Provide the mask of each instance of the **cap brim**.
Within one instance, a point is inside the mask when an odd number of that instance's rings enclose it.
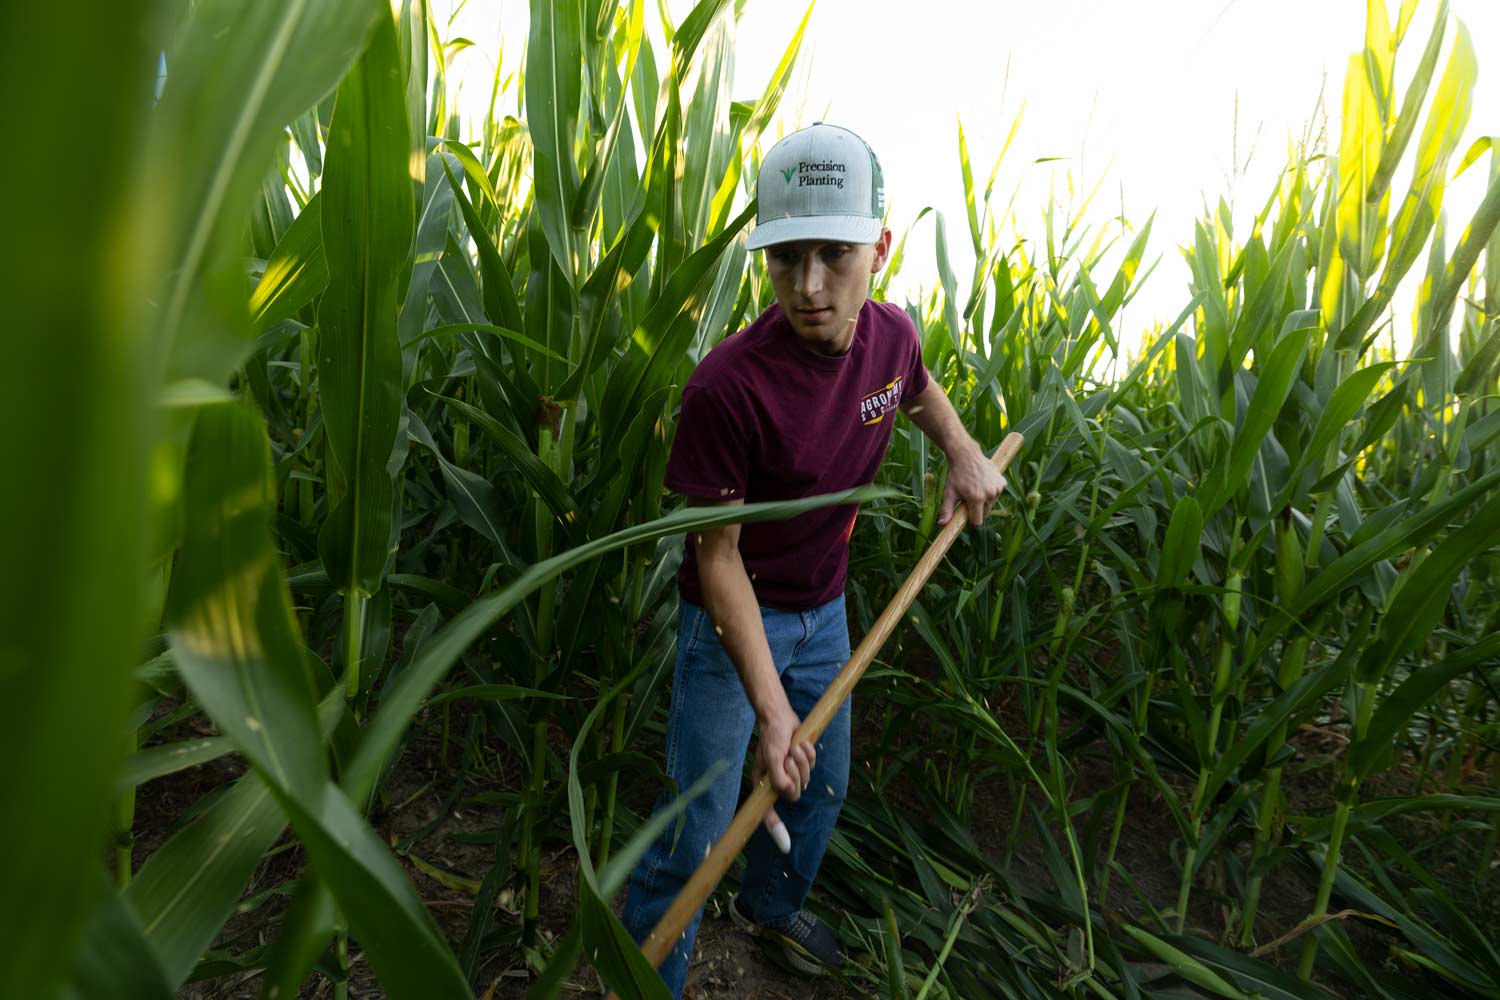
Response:
[[[873,244],[878,240],[883,229],[883,219],[866,216],[848,215],[831,215],[810,217],[790,217],[768,220],[758,224],[747,239],[746,246],[748,250],[758,250],[775,244],[806,240],[817,240],[858,244]]]

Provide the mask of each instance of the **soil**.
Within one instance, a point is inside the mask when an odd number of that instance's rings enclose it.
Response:
[[[413,885],[456,950],[473,916],[473,886],[494,863],[494,846],[471,842],[497,830],[502,807],[495,800],[520,788],[523,775],[505,752],[470,763],[456,808],[446,808],[458,773],[464,715],[455,705],[446,761],[437,719],[421,715],[370,821],[385,842],[408,848],[398,855]],[[690,1000],[852,1000],[862,993],[833,979],[805,979],[777,964],[763,945],[735,928],[724,910],[729,895],[722,888],[710,902],[700,929],[686,994]],[[1175,906],[1181,862],[1179,833],[1155,790],[1142,781],[1132,793],[1116,857],[1153,908]],[[134,831],[137,866],[165,841],[202,796],[240,776],[244,766],[234,755],[151,782],[139,792]],[[1036,836],[1022,836],[1011,846],[1009,834],[1016,806],[1010,783],[998,775],[975,787],[971,825],[980,846],[998,860],[1010,853],[1009,873],[1020,885],[1043,893],[1055,891]],[[288,896],[269,891],[289,885],[301,872],[303,854],[286,835],[280,845],[260,864],[245,893],[246,900],[265,894],[259,907],[232,916],[214,947],[220,953],[250,957],[274,936]],[[1294,813],[1326,814],[1328,803],[1326,757],[1338,750],[1338,729],[1308,727],[1293,737],[1301,764],[1288,767],[1284,786]],[[546,950],[566,931],[574,915],[577,875],[573,850],[560,839],[545,843],[538,927]],[[1312,909],[1312,886],[1293,864],[1274,870],[1265,885],[1255,933],[1258,943],[1273,941],[1295,926]],[[485,1000],[520,1000],[533,977],[517,947],[496,947],[485,956],[475,977]],[[1216,941],[1227,939],[1235,910],[1218,899],[1210,876],[1195,886],[1186,932]],[[181,998],[249,998],[258,995],[259,971],[250,967],[187,985],[178,993]],[[1103,744],[1073,753],[1075,799],[1107,787],[1117,779]],[[885,722],[879,698],[856,698],[855,760],[867,759]],[[1376,970],[1389,961],[1391,939],[1355,920],[1345,922],[1360,953]],[[490,927],[517,933],[521,922],[514,879],[497,900]],[[384,996],[358,951],[351,959],[349,996],[356,998]],[[1104,909],[1139,918],[1147,906],[1117,879],[1112,884]],[[580,963],[563,996],[598,997],[599,980],[587,963]],[[1386,794],[1412,794],[1415,776],[1400,767],[1380,776]],[[655,789],[622,787],[623,807],[648,812]],[[921,800],[900,776],[885,791],[895,802],[917,807]],[[1008,732],[1023,732],[1026,725],[1016,705],[994,706]],[[198,717],[180,725],[172,738],[214,733],[210,723]],[[942,733],[916,727],[905,738],[929,746],[946,746]],[[301,996],[332,997],[330,981],[313,975]],[[1284,967],[1294,966],[1298,947],[1296,942],[1266,956]],[[1434,872],[1463,881],[1461,856]],[[918,654],[904,667],[929,676],[934,668]],[[1338,996],[1355,996],[1333,983],[1323,983]],[[559,731],[554,748],[566,755],[567,746]],[[1190,795],[1186,781],[1176,781],[1177,792]],[[458,876],[440,882],[433,870]]]
[[[476,899],[470,892],[443,884],[419,864],[477,882],[493,863],[494,848],[457,839],[494,832],[500,807],[479,804],[443,812],[457,769],[458,748],[451,745],[448,765],[442,765],[439,726],[419,717],[417,734],[409,741],[386,786],[387,807],[372,815],[372,823],[384,842],[395,845],[437,823],[399,859],[425,905],[456,950],[467,929]],[[733,926],[724,908],[728,897],[722,890],[711,901],[700,928],[685,1000],[847,1000],[861,995],[834,981],[805,979],[779,966],[763,945]],[[136,868],[169,838],[204,796],[235,781],[246,769],[233,755],[153,781],[139,791],[133,833]],[[213,950],[253,958],[254,950],[273,940],[289,899],[271,890],[292,885],[306,860],[288,834],[259,866],[243,896],[247,900],[270,893],[259,907],[230,917]],[[549,840],[543,858],[538,932],[548,948],[566,932],[575,914],[577,866],[572,848]],[[478,970],[479,995],[489,1000],[521,1000],[533,977],[518,949],[507,948],[489,955]],[[182,1000],[249,1000],[258,996],[260,970],[251,968],[188,984],[177,993]],[[496,772],[488,782],[466,781],[463,796],[470,801],[518,789],[521,776],[514,768]],[[357,949],[351,959],[349,996],[355,1000],[385,996]],[[490,926],[519,929],[522,917],[514,891],[520,884],[513,878],[512,891],[500,893]],[[564,989],[563,996],[598,997],[600,981],[587,963],[581,963]],[[174,734],[173,739],[217,733],[207,720],[197,716]],[[331,998],[331,982],[314,975],[299,995],[304,998]],[[625,805],[642,812],[649,810],[651,791],[626,796]],[[462,716],[455,711],[450,731],[461,731]]]
[[[1092,899],[1112,922],[1128,920],[1150,929],[1155,922],[1148,910],[1176,911],[1183,861],[1183,840],[1160,791],[1143,779],[1133,786],[1114,857],[1133,880],[1135,892],[1115,877],[1104,900]],[[1008,876],[1022,887],[1044,895],[1056,893],[1056,885],[1044,859],[1042,842],[1027,829],[1012,842],[1018,784],[996,775],[975,786],[970,827],[979,846],[1004,865]],[[1303,941],[1292,932],[1313,910],[1316,888],[1314,873],[1293,861],[1274,868],[1264,880],[1253,936],[1259,957],[1294,975]],[[1307,724],[1287,738],[1295,752],[1284,766],[1282,785],[1288,815],[1324,817],[1332,813],[1331,783],[1349,740],[1337,717],[1322,725]],[[1498,866],[1476,872],[1473,843],[1447,837],[1444,849],[1424,852],[1423,865],[1483,933],[1497,927]],[[1240,928],[1239,893],[1222,885],[1223,871],[1206,863],[1194,883],[1183,933],[1243,950],[1237,944]],[[1376,976],[1412,979],[1413,969],[1399,962],[1392,949],[1405,941],[1351,911],[1342,920],[1357,955]],[[1071,801],[1078,802],[1118,782],[1111,748],[1101,740],[1070,753]],[[1445,792],[1433,775],[1422,776],[1411,759],[1405,757],[1386,770],[1374,773],[1361,786],[1360,801]],[[1381,821],[1399,843],[1415,855],[1446,831],[1444,814],[1418,812]],[[939,748],[950,746],[952,736],[942,726],[917,724],[903,728],[904,744],[922,746],[941,774],[949,763]],[[855,706],[868,723],[855,726],[855,760],[868,758],[880,749],[873,737],[861,744],[859,733],[877,734],[887,725],[874,698]],[[1012,737],[1028,731],[1028,723],[1017,701],[1000,699],[991,707],[997,720]],[[889,783],[885,795],[912,810],[926,808],[904,775]],[[908,672],[932,681],[941,675],[927,650],[919,648],[901,665]],[[1357,988],[1341,980],[1315,977],[1314,982],[1334,997],[1365,1000]],[[1191,800],[1194,783],[1165,769],[1161,777],[1183,804]],[[1487,772],[1472,768],[1463,784],[1484,794],[1493,785]],[[1342,865],[1368,879],[1369,867],[1361,856],[1346,850]],[[1249,841],[1231,846],[1242,867],[1250,863]],[[1084,850],[1106,850],[1107,820],[1095,845],[1083,844]],[[1083,832],[1092,814],[1087,809],[1074,817],[1075,831]],[[1386,873],[1401,885],[1404,874],[1390,865]],[[1047,825],[1055,841],[1064,842],[1060,826]],[[1081,689],[1087,686],[1080,677],[1070,680]]]

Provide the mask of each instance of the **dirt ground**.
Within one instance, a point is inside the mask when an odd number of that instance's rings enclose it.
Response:
[[[728,895],[723,890],[711,901],[701,925],[685,997],[691,1000],[842,1000],[861,995],[831,979],[806,979],[778,965],[763,944],[734,927],[723,907]],[[493,860],[493,847],[456,840],[493,831],[499,809],[476,806],[454,810],[400,859],[414,886],[444,933],[457,948],[472,917],[475,898],[470,892],[445,884],[429,872],[434,869],[470,880],[481,879]],[[425,731],[410,741],[387,786],[389,805],[371,818],[382,839],[394,846],[440,820],[457,761],[441,767],[437,734]],[[151,782],[138,795],[134,833],[136,867],[167,840],[181,819],[204,795],[235,780],[245,769],[236,757],[228,757]],[[273,890],[296,879],[303,865],[303,855],[285,836],[279,848],[259,866],[244,894],[246,900],[267,894],[259,907],[233,916],[215,945],[215,952],[248,955],[273,939],[288,899]],[[574,915],[577,875],[573,849],[549,841],[543,859],[539,922],[542,939],[549,946],[567,930]],[[480,996],[501,1000],[523,999],[533,977],[516,948],[488,959],[479,970]],[[249,968],[186,985],[177,995],[184,1000],[246,1000],[258,996],[260,972]],[[350,998],[376,998],[385,996],[357,950],[351,959]],[[500,893],[490,926],[519,928],[522,916],[513,892]],[[564,996],[598,996],[599,980],[586,963],[581,963],[564,991]],[[467,783],[464,797],[479,797],[517,787],[520,775],[499,773],[491,784]],[[331,983],[313,976],[300,995],[305,998],[331,998]],[[207,722],[196,719],[189,723],[192,732],[207,735],[215,732]],[[634,808],[649,809],[649,797]]]
[[[523,777],[502,751],[476,769],[487,774],[485,780],[467,779],[457,809],[447,809],[461,751],[456,739],[444,763],[437,725],[420,719],[371,821],[385,841],[408,848],[398,855],[421,898],[456,949],[473,917],[474,888],[493,862],[495,847],[480,841],[498,825],[501,809],[496,800],[519,788]],[[830,979],[806,979],[776,964],[765,945],[734,928],[723,908],[729,894],[722,888],[709,905],[700,930],[686,995],[691,1000],[847,1000],[863,995],[856,987]],[[1143,783],[1133,793],[1116,857],[1154,907],[1165,909],[1175,905],[1181,860],[1172,850],[1179,834],[1155,792]],[[229,757],[149,783],[139,794],[134,835],[137,866],[159,846],[197,799],[241,774],[244,765]],[[302,853],[284,837],[282,848],[261,863],[244,897],[262,897],[259,907],[232,917],[214,948],[218,953],[249,956],[272,939],[288,898],[274,891],[298,876]],[[545,844],[539,927],[548,946],[566,931],[573,916],[577,876],[572,847],[551,839]],[[1288,770],[1286,786],[1294,810],[1318,813],[1327,809],[1327,770],[1317,765],[1341,748],[1336,730],[1306,730],[1295,737],[1304,767]],[[1295,926],[1311,909],[1312,894],[1304,879],[1285,866],[1268,878],[1257,923],[1257,941],[1268,942]],[[1005,857],[1015,804],[1005,780],[994,777],[975,790],[972,826],[978,843],[996,859]],[[479,996],[501,1000],[523,999],[532,977],[517,947],[496,947],[478,970]],[[223,975],[185,986],[178,996],[195,1000],[256,997],[260,973],[226,964]],[[1187,931],[1210,940],[1222,940],[1234,910],[1216,900],[1213,885],[1200,883],[1194,894]],[[1022,836],[1016,844],[1010,872],[1021,884],[1045,892],[1053,889],[1036,837]],[[1077,774],[1076,797],[1110,786],[1115,777],[1103,745],[1072,755]],[[868,757],[883,723],[879,699],[856,697],[855,760]],[[1388,942],[1352,920],[1348,926],[1358,948],[1376,968],[1388,960]],[[522,921],[514,891],[499,894],[490,927],[514,934]],[[358,952],[351,961],[350,997],[384,996]],[[598,978],[582,962],[564,991],[564,996],[598,996]],[[1107,906],[1129,916],[1144,906],[1117,880],[1111,887]],[[654,788],[622,789],[623,805],[642,813],[649,809]],[[330,981],[315,975],[303,990],[303,997],[331,997]],[[915,807],[918,796],[898,778],[886,794]],[[1001,704],[996,714],[1017,733],[1025,724],[1012,707]],[[214,732],[206,720],[194,719],[176,737]],[[942,734],[913,729],[908,738],[943,746]],[[1295,963],[1295,945],[1268,957],[1284,967]],[[1397,770],[1385,780],[1398,785],[1404,776]],[[931,666],[918,662],[907,666],[920,673]],[[454,736],[463,731],[455,712]]]

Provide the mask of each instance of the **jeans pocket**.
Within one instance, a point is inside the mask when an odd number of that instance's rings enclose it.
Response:
[[[678,607],[677,654],[670,699],[669,720],[666,743],[666,765],[668,775],[675,775],[675,771],[681,727],[680,716],[689,697],[690,675],[695,671],[703,626],[708,617],[704,609],[682,600]]]
[[[703,608],[684,601],[679,604],[679,619],[678,642],[682,646],[681,654],[684,667],[690,662],[697,652],[703,623],[708,616]]]

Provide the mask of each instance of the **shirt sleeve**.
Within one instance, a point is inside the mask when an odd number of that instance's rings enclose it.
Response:
[[[745,498],[751,455],[750,441],[745,422],[739,419],[721,395],[711,389],[689,385],[684,390],[675,436],[670,453],[664,482],[667,488],[682,495],[699,498],[732,500]]]

